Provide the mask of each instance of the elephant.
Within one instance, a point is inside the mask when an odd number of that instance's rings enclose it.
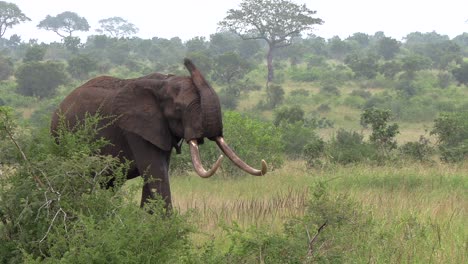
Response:
[[[171,154],[173,147],[179,155],[183,141],[188,143],[194,169],[200,177],[207,178],[213,175],[220,166],[223,156],[222,154],[209,170],[204,169],[201,162],[198,145],[203,143],[205,138],[215,141],[217,145],[230,160],[241,169],[252,175],[261,176],[267,174],[267,166],[265,161],[261,160],[261,169],[256,169],[246,164],[229,146],[224,140],[221,107],[217,94],[191,60],[184,58],[184,64],[191,76],[179,76],[154,73],[142,77],[131,79],[121,79],[108,76],[101,76],[90,80],[74,90],[62,101],[52,115],[51,126],[51,133],[57,138],[57,130],[62,117],[67,125],[67,129],[72,130],[88,113],[92,115],[98,113],[103,116],[115,116],[116,120],[107,124],[101,124],[103,128],[98,133],[97,137],[106,139],[111,143],[99,150],[102,155],[111,155],[118,158],[122,161],[131,161],[131,166],[125,178],[130,179],[140,176],[144,177],[140,207],[142,207],[149,199],[153,199],[158,195],[164,200],[166,208],[170,209],[172,205],[168,171]],[[111,179],[105,187],[109,188],[114,185]]]

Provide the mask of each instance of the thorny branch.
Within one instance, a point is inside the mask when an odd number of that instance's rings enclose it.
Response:
[[[327,221],[321,225],[318,229],[317,232],[313,238],[311,240],[310,234],[308,229],[306,228],[307,235],[309,240],[307,256],[308,258],[312,257],[313,254],[314,244],[318,236],[323,229],[327,224]]]

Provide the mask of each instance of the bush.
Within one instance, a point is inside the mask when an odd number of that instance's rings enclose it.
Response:
[[[290,107],[286,106],[280,108],[274,111],[274,119],[273,123],[277,126],[278,126],[282,123],[290,124],[298,122],[304,122],[304,116],[305,114],[303,109],[299,106],[295,105]]]
[[[363,162],[369,160],[373,160],[377,158],[375,146],[372,145],[363,141],[364,136],[354,131],[347,131],[343,129],[339,129],[336,135],[329,143],[327,149],[327,154],[331,162],[342,164],[346,164]]]
[[[224,227],[230,242],[228,249],[216,258],[212,263],[342,263],[365,262],[368,254],[366,244],[372,236],[373,224],[371,216],[356,202],[344,194],[331,194],[325,183],[321,182],[313,186],[304,216],[288,221],[284,226],[284,231],[277,233],[269,231],[271,227],[267,226],[251,227],[244,231],[235,224],[230,227]]]
[[[320,88],[320,93],[330,95],[338,96],[340,95],[340,91],[339,90],[336,86],[332,85],[325,85]]]
[[[426,138],[424,136],[420,136],[420,137],[419,141],[415,142],[408,142],[401,146],[400,150],[402,154],[414,160],[420,161],[421,162],[430,160],[430,154],[431,156],[433,152],[433,148],[430,145],[430,141]]]
[[[104,262],[121,263],[148,263],[155,262],[174,263],[184,254],[188,244],[188,234],[191,229],[182,216],[165,212],[162,200],[152,201],[143,211],[127,197],[135,197],[136,192],[126,189],[105,190],[98,187],[112,177],[117,177],[117,185],[121,184],[127,166],[114,157],[98,155],[98,149],[107,142],[100,140],[94,141],[100,117],[90,117],[72,134],[62,127],[59,131],[60,147],[50,136],[48,130],[36,134],[29,149],[22,150],[17,141],[11,135],[16,135],[11,117],[7,113],[1,121],[1,135],[10,135],[10,144],[16,146],[16,150],[22,154],[19,158],[7,165],[15,169],[7,171],[5,177],[0,177],[0,263],[37,263],[45,261],[56,263],[100,263]],[[4,145],[0,145],[1,153],[4,149]]]
[[[399,131],[399,126],[395,123],[391,125],[387,124],[391,117],[391,113],[389,110],[385,110],[375,108],[365,109],[361,116],[361,124],[365,127],[370,124],[372,128],[372,133],[370,137],[370,142],[376,143],[385,156],[389,150],[390,151],[396,148],[397,144],[395,138]]]
[[[14,65],[11,59],[0,56],[0,81],[5,80],[7,80],[13,73],[14,69]]]
[[[463,111],[465,112],[444,113],[438,118],[434,120],[434,126],[430,134],[438,136],[438,145],[442,160],[448,162],[457,162],[465,160],[468,156],[468,111]]]
[[[321,165],[320,157],[321,159],[324,154],[325,150],[325,143],[321,138],[317,137],[316,136],[313,140],[309,140],[309,142],[304,146],[303,153],[304,159],[306,160],[306,164],[307,168],[312,168]]]
[[[64,70],[64,65],[57,62],[50,61],[46,62],[32,62],[21,65],[18,69],[15,74],[17,81],[17,92],[26,96],[36,96],[41,98],[46,97],[50,97],[54,95],[58,86],[66,83],[67,79],[67,76]]]
[[[318,140],[318,136],[315,132],[313,127],[308,127],[302,122],[298,122],[294,123],[282,123],[280,127],[282,135],[281,136],[281,140],[284,147],[284,152],[291,158],[297,158],[303,155],[304,146],[310,143],[316,142]]]

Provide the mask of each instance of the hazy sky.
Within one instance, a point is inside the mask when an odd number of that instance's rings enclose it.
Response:
[[[105,0],[3,0],[15,3],[32,21],[15,26],[7,31],[5,37],[15,34],[21,35],[24,41],[35,38],[42,42],[61,41],[55,33],[37,28],[37,24],[48,15],[54,16],[65,11],[72,11],[87,19],[91,27],[89,32],[82,34],[75,34],[82,38],[83,43],[87,35],[96,34],[95,30],[99,27],[98,20],[115,16],[119,16],[136,25],[140,30],[137,36],[144,38],[160,37],[165,38],[180,37],[183,41],[198,36],[208,37],[217,31],[219,22],[226,16],[226,12],[232,8],[237,9],[241,0]],[[336,35],[345,38],[357,32],[373,34],[377,31],[383,31],[386,36],[390,36],[400,40],[409,33],[417,31],[424,32],[434,31],[454,37],[468,31],[468,0],[447,0],[441,1],[425,0],[294,0],[297,4],[305,4],[309,9],[318,11],[316,16],[326,21],[323,25],[317,25],[313,33],[327,39]]]

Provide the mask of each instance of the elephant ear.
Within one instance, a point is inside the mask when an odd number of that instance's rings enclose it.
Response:
[[[120,89],[113,101],[113,114],[117,116],[117,125],[126,131],[134,133],[138,135],[165,151],[170,151],[173,145],[172,143],[173,139],[168,123],[159,105],[156,97],[154,91],[163,86],[165,82],[160,80],[138,80],[129,83]]]

